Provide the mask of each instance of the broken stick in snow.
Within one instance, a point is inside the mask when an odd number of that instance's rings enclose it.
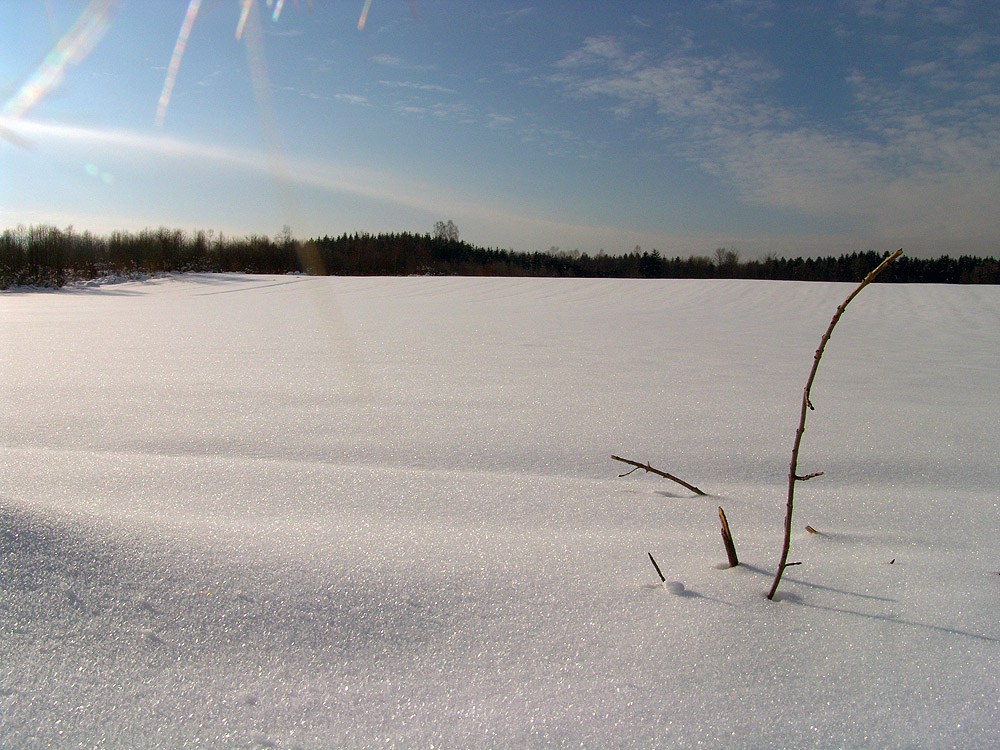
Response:
[[[651,553],[647,553],[655,569],[661,580],[661,582],[665,582],[665,578],[662,573],[658,565],[653,557]]]
[[[735,549],[733,540],[723,508],[719,505],[718,509],[720,520],[722,525],[721,532],[730,567],[735,567],[739,565],[739,561]]]
[[[649,463],[644,464],[627,459],[612,454],[612,459],[637,467],[633,471],[640,468],[676,482],[700,496],[707,496],[707,493],[677,477],[663,471],[651,467]],[[631,471],[619,476],[627,476]]]

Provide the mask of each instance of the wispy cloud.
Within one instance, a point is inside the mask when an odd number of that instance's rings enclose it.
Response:
[[[857,13],[861,18],[874,19],[890,23],[896,22],[920,3],[913,0],[855,0],[854,4]]]
[[[426,71],[435,69],[435,65],[417,64],[405,60],[396,56],[384,53],[371,56],[371,61],[377,65],[404,70],[417,71]]]
[[[333,98],[338,101],[342,101],[351,104],[363,106],[367,106],[371,104],[368,98],[363,96],[343,93],[337,93]]]
[[[396,88],[409,89],[417,91],[442,93],[453,94],[458,93],[453,89],[435,84],[418,83],[409,81],[398,81],[380,80],[379,84],[388,88]]]
[[[371,59],[373,63],[389,67],[403,67],[404,65],[403,61],[399,58],[388,54],[379,54],[373,56]]]
[[[616,114],[628,113],[652,107],[662,118],[661,127],[668,129],[726,125],[732,127],[759,126],[786,116],[773,105],[754,104],[754,98],[764,86],[778,78],[779,72],[763,60],[747,54],[731,53],[718,57],[700,56],[682,49],[655,59],[647,53],[627,53],[619,41],[611,37],[588,38],[580,48],[564,56],[556,65],[562,71],[551,78],[572,95],[580,97],[604,97],[613,101]]]
[[[266,35],[280,38],[294,38],[303,36],[305,32],[301,29],[274,28],[268,27],[264,32]]]
[[[387,103],[390,108],[397,113],[405,116],[430,117],[462,124],[474,124],[482,122],[484,118],[473,110],[467,102],[453,99],[460,93],[456,90],[439,84],[407,80],[392,80],[382,79],[377,82],[384,89],[396,94],[395,99]]]
[[[566,54],[556,63],[557,67],[568,69],[578,68],[604,62],[609,63],[613,68],[618,70],[627,69],[635,66],[630,66],[622,46],[617,39],[612,36],[588,37],[583,43],[581,47]],[[641,56],[635,54],[634,59],[638,60]]]
[[[471,125],[479,123],[481,118],[471,112],[467,106],[461,103],[454,103],[434,102],[423,104],[403,102],[398,102],[392,107],[396,112],[405,115],[425,117],[433,117],[438,119]]]
[[[523,8],[507,11],[503,11],[502,16],[507,23],[515,23],[532,17],[537,13],[536,8],[532,7],[523,7]]]
[[[511,126],[517,121],[515,117],[498,113],[489,113],[487,116],[487,126],[493,128],[499,128]]]
[[[363,106],[370,106],[370,102],[368,98],[364,96],[346,93],[325,94],[311,89],[307,89],[296,86],[281,85],[273,87],[276,91],[287,92],[303,98],[319,101],[341,102],[354,105]]]
[[[704,8],[724,13],[728,18],[736,20],[743,26],[754,27],[761,29],[767,29],[774,26],[774,18],[777,8],[774,0],[711,0],[704,3]],[[787,12],[787,8],[781,10]]]
[[[690,40],[662,52],[631,51],[623,40],[612,36],[591,37],[561,58],[550,80],[568,96],[606,102],[609,115],[632,119],[642,132],[654,133],[675,152],[706,172],[735,187],[747,202],[821,217],[839,217],[861,223],[875,233],[928,231],[940,238],[1000,230],[994,203],[1000,184],[1000,65],[958,50],[970,48],[969,37],[957,33],[944,48],[914,45],[891,80],[853,70],[845,76],[855,94],[855,109],[849,119],[859,127],[810,119],[805,109],[783,104],[774,91],[783,71],[749,51],[709,55]],[[894,3],[866,3],[858,12],[889,19],[904,11]]]

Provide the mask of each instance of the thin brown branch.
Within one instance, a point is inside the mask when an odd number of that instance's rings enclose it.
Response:
[[[788,486],[783,544],[780,560],[775,577],[767,598],[773,599],[785,568],[789,565],[787,559],[789,553],[792,525],[793,500],[795,483],[802,479],[796,472],[799,451],[805,427],[807,411],[814,408],[810,398],[811,388],[815,379],[820,361],[834,328],[850,302],[887,267],[902,254],[904,250],[900,249],[887,257],[863,279],[859,285],[838,308],[821,340],[820,344],[814,356],[813,364],[803,392],[799,421],[794,440],[788,478]]]
[[[795,478],[798,481],[806,481],[824,475],[824,472],[815,472],[802,476],[796,475]]]
[[[640,468],[668,479],[681,485],[700,496],[707,496],[707,493],[677,477],[666,472],[653,468],[648,462],[644,464],[614,455],[610,456],[614,460],[622,462],[636,467],[636,469],[619,476],[625,476]]]

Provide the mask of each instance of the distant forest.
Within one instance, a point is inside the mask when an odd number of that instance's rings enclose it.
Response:
[[[434,235],[407,233],[355,234],[304,240],[295,239],[288,228],[273,238],[255,235],[236,237],[202,231],[191,233],[163,228],[132,233],[118,231],[105,236],[48,226],[21,227],[0,233],[0,289],[15,286],[59,287],[69,282],[112,276],[134,277],[162,272],[236,272],[276,274],[299,272],[320,275],[432,275],[581,277],[628,278],[730,278],[817,281],[858,281],[883,258],[873,250],[830,257],[788,259],[774,256],[744,261],[737,252],[719,248],[711,256],[663,257],[657,250],[645,251],[639,248],[624,254],[561,252],[557,249],[531,253],[474,246],[457,238],[457,229],[449,222],[450,231],[440,232],[440,221]],[[903,256],[880,275],[879,282],[1000,284],[1000,261],[996,258],[971,257],[924,259]]]

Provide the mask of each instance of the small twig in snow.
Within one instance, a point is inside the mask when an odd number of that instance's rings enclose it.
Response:
[[[700,496],[707,496],[707,493],[677,477],[663,471],[651,467],[650,463],[643,464],[638,462],[612,455],[612,459],[637,467],[626,474],[618,476],[625,476],[640,468],[668,479],[681,485]]]

